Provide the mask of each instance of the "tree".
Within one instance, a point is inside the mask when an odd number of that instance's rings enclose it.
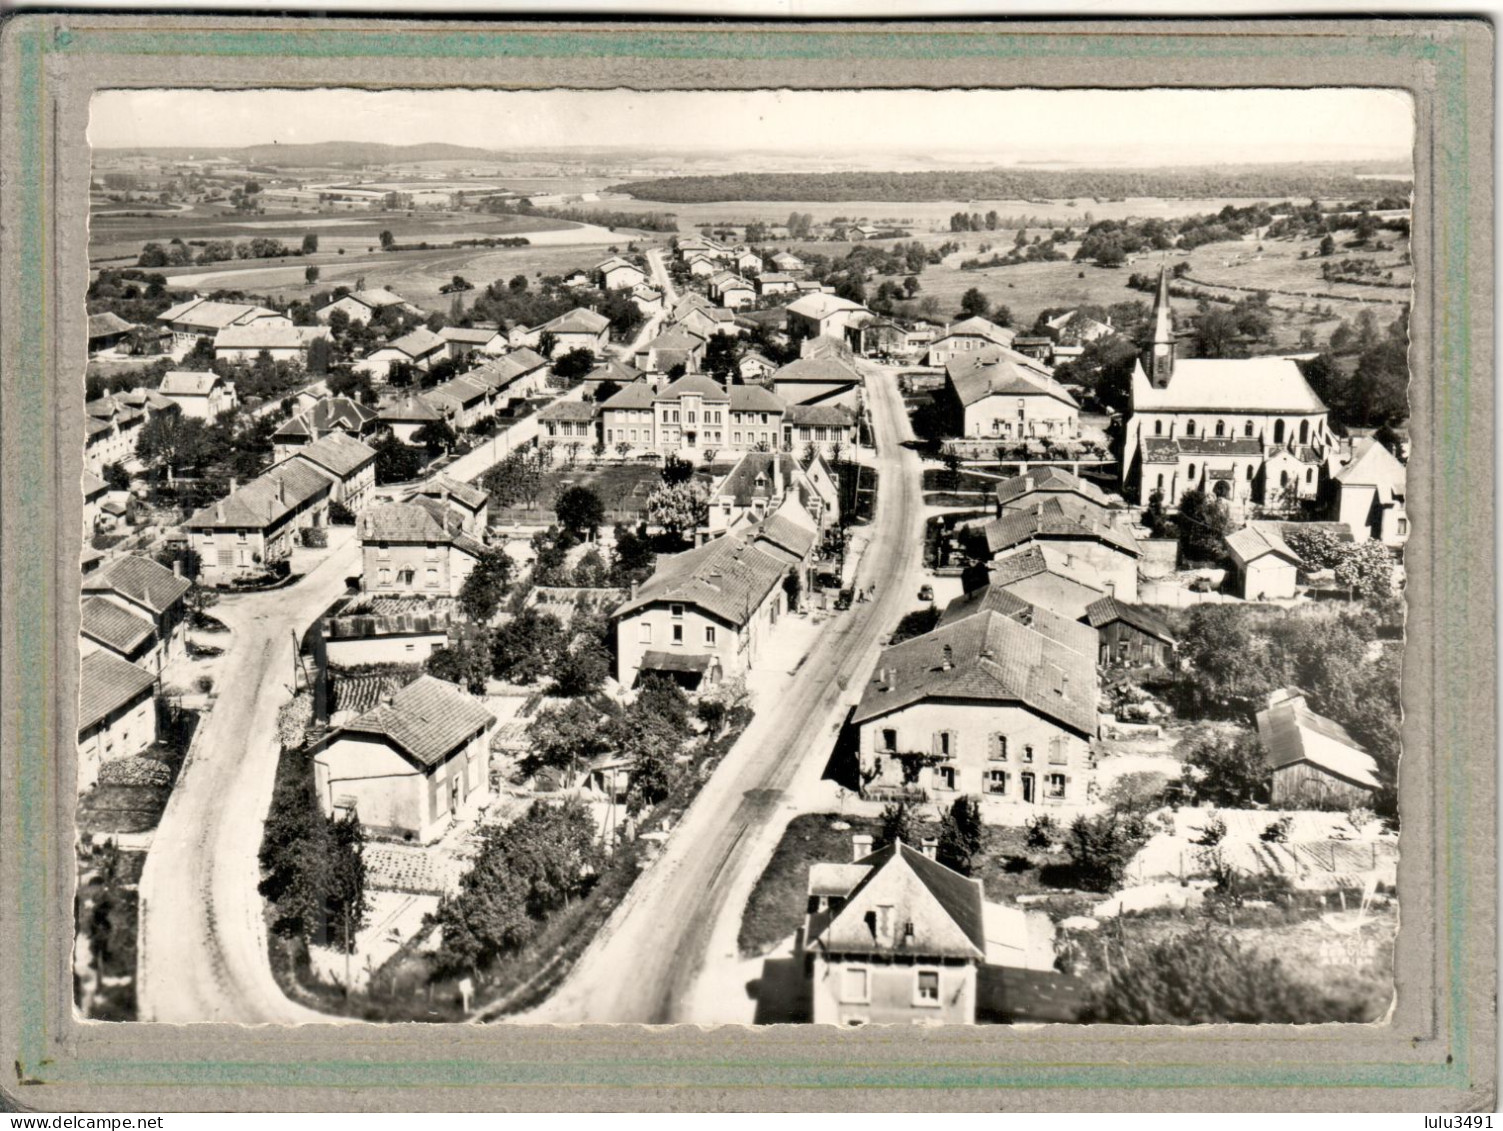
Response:
[[[109,489],[113,491],[129,490],[131,482],[131,477],[128,471],[118,462],[112,462],[104,465],[102,469],[102,478]]]
[[[318,252],[319,242],[319,238],[317,234],[309,232],[304,234],[301,243],[301,250],[304,255],[310,255]]]
[[[974,861],[982,849],[984,828],[979,799],[974,797],[962,796],[957,798],[941,817],[937,856],[940,862],[964,875],[971,875]]]
[[[546,708],[538,713],[525,731],[530,749],[522,760],[523,771],[530,775],[545,767],[564,771],[566,784],[572,785],[581,766],[606,749],[605,738],[599,713],[580,699],[574,699],[564,705]]]
[[[367,909],[363,853],[364,837],[357,818],[352,815],[334,821],[324,815],[306,779],[295,774],[278,783],[271,812],[267,818],[259,858],[263,876],[257,890],[274,905],[273,930],[279,935],[350,948],[355,933],[364,925]]]
[[[510,869],[525,882],[527,889],[526,906],[530,915],[540,920],[558,906],[567,906],[571,900],[584,892],[599,864],[600,856],[595,822],[585,802],[576,796],[555,803],[539,802],[506,829],[505,841]]]
[[[555,513],[561,525],[578,538],[593,538],[604,518],[604,507],[598,495],[587,487],[575,485],[560,493],[555,502]]]
[[[379,235],[379,239],[380,245],[383,251],[391,251],[395,245],[395,239],[392,233],[388,230],[382,230]]]
[[[440,944],[435,956],[436,971],[441,974],[467,974],[477,977],[500,957],[526,944],[537,927],[527,908],[531,885],[512,866],[506,827],[482,826],[479,849],[469,870],[461,877],[458,895],[443,897],[434,918],[440,929]]]
[[[577,348],[569,351],[555,360],[552,369],[554,374],[564,379],[575,380],[583,377],[595,367],[596,362],[595,355],[589,349]]]
[[[375,471],[377,485],[412,481],[417,477],[424,465],[424,457],[419,449],[401,442],[392,435],[388,435],[373,445],[376,454]]]
[[[1245,610],[1227,605],[1199,605],[1192,611],[1181,640],[1180,651],[1193,675],[1189,687],[1196,700],[1224,705],[1233,704],[1249,705],[1260,700],[1282,682],[1283,671],[1272,654],[1268,637],[1252,632]]]
[[[1103,986],[1092,995],[1078,1019],[1092,1023],[1188,1025],[1192,1024],[1362,1022],[1374,1020],[1386,1006],[1391,993],[1376,986],[1307,982],[1293,975],[1279,959],[1245,947],[1232,935],[1207,926],[1153,941],[1122,947]]]
[[[333,944],[344,953],[354,953],[357,933],[365,924],[370,909],[366,890],[367,872],[363,854],[365,842],[364,831],[357,814],[349,812],[332,822],[329,838],[332,852],[326,862],[327,876],[327,891],[325,897],[325,914]]]
[[[627,801],[628,812],[634,815],[659,803],[669,795],[677,779],[676,757],[682,741],[682,732],[675,729],[670,722],[643,703],[640,693],[638,699],[614,721],[610,728],[611,744],[619,756],[631,762],[631,775]]]
[[[483,476],[482,485],[492,495],[492,500],[498,507],[509,507],[523,501],[533,506],[541,489],[545,469],[541,450],[523,450],[512,452]]]
[[[561,653],[555,665],[553,693],[561,697],[576,698],[592,694],[600,689],[610,672],[610,654],[602,643],[587,639]]]
[[[1356,598],[1365,601],[1376,602],[1392,596],[1394,589],[1394,559],[1387,546],[1376,540],[1368,540],[1358,543],[1352,543],[1335,569],[1335,580],[1338,585],[1350,590]]]
[[[537,353],[546,358],[551,358],[557,345],[557,336],[553,331],[545,330],[539,334]]]
[[[556,617],[529,606],[495,631],[492,641],[492,661],[495,677],[517,684],[531,684],[552,671],[566,643],[562,626]]]
[[[706,344],[701,366],[702,371],[708,376],[724,385],[728,385],[739,382],[739,346],[737,336],[729,334],[713,333]]]
[[[458,438],[455,431],[446,421],[436,420],[424,424],[414,432],[412,438],[416,445],[422,446],[431,458],[451,449]]]
[[[502,548],[490,548],[481,554],[469,576],[465,580],[458,594],[458,603],[465,615],[477,624],[488,624],[493,618],[508,590],[511,578],[512,560]]]
[[[917,847],[921,845],[922,835],[919,828],[917,816],[905,801],[899,801],[885,806],[880,815],[880,826],[874,838],[874,850],[894,843],[900,839],[911,846]]]
[[[646,508],[649,521],[658,526],[671,538],[682,539],[686,533],[697,529],[708,520],[708,491],[698,480],[693,480],[675,485],[663,484],[648,497]]]
[[[990,309],[990,302],[978,288],[972,287],[963,294],[960,304],[961,313],[968,317],[985,317]]]
[[[1321,240],[1319,246],[1319,255],[1322,257],[1330,257],[1334,252],[1336,247],[1334,237],[1328,232]]]
[[[424,663],[424,671],[433,676],[464,687],[474,695],[484,695],[492,669],[490,642],[483,636],[465,636],[449,646],[434,649]],[[461,591],[461,602],[465,597]]]
[[[1225,503],[1206,494],[1202,489],[1198,487],[1182,494],[1176,522],[1179,540],[1178,553],[1182,568],[1222,561],[1225,555],[1225,536],[1231,532],[1233,525],[1229,510]]]
[[[1250,732],[1241,732],[1233,738],[1204,733],[1191,743],[1184,753],[1181,781],[1187,793],[1197,801],[1229,808],[1246,808],[1266,800],[1269,782],[1267,764],[1257,736]]]
[[[692,479],[694,474],[694,464],[690,461],[671,453],[666,459],[661,472],[661,476],[664,483],[671,486],[685,483]]]
[[[1070,825],[1069,844],[1078,884],[1086,890],[1108,892],[1118,889],[1121,885],[1127,865],[1147,838],[1147,830],[1140,816],[1132,813],[1108,811],[1094,816],[1080,816]]]
[[[603,403],[621,391],[621,386],[615,381],[609,379],[596,383],[592,395],[593,400],[597,403]],[[624,456],[625,452],[630,450],[630,444],[625,441],[621,441],[616,445],[618,452]]]
[[[316,265],[310,265],[305,268],[305,283],[311,286],[317,282],[320,274],[320,268]]]
[[[1234,344],[1240,329],[1235,314],[1218,306],[1212,306],[1200,312],[1196,320],[1193,335],[1196,351],[1199,357],[1211,359],[1234,357]]]

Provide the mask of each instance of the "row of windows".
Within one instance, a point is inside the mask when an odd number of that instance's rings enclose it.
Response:
[[[652,623],[643,620],[639,625],[639,644],[652,644],[654,640],[654,627]],[[680,624],[671,624],[669,643],[682,646],[685,640],[684,626]],[[715,626],[706,625],[703,630],[703,644],[707,647],[715,647],[717,643],[717,630]],[[681,612],[675,615],[682,616]]]
[[[870,971],[867,967],[848,966],[842,969],[840,989],[840,999],[843,1004],[869,1004],[871,1000],[870,993]],[[940,972],[935,969],[915,968],[912,1001],[915,1006],[936,1007],[940,1006]]]
[[[405,587],[411,587],[415,581],[416,571],[411,569],[404,569],[395,572],[395,582]],[[439,572],[435,567],[425,570],[424,586],[428,588],[436,588],[440,585]],[[388,587],[393,585],[393,571],[389,568],[381,568],[378,572],[378,587]]]
[[[959,733],[951,730],[941,730],[930,735],[929,752],[944,757],[957,757],[960,751]],[[1000,732],[987,735],[987,758],[992,761],[1008,761],[1014,752],[1008,737]],[[1052,764],[1067,764],[1069,751],[1068,738],[1057,734],[1048,740],[1048,761]],[[883,728],[879,736],[879,750],[888,753],[897,753],[903,750],[898,731],[894,728]],[[1035,761],[1035,744],[1023,744],[1016,753],[1019,761],[1026,765]]]
[[[1227,437],[1234,434],[1235,422],[1229,425],[1223,420],[1216,420],[1213,433],[1206,433],[1215,437]],[[1272,443],[1281,444],[1285,442],[1286,428],[1284,420],[1276,419],[1274,423]],[[1310,420],[1301,420],[1298,427],[1298,443],[1305,444],[1309,442],[1310,434]],[[1244,422],[1242,434],[1244,438],[1252,438],[1255,434],[1254,421],[1250,419]],[[1193,419],[1186,421],[1185,432],[1186,437],[1193,437],[1197,435],[1197,422]],[[1154,422],[1154,433],[1156,437],[1164,435],[1164,421],[1157,418]],[[1173,434],[1172,423],[1169,435]]]

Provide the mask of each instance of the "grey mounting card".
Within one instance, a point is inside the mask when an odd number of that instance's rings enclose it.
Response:
[[[39,14],[4,25],[0,263],[3,626],[0,761],[3,1101],[19,1109],[1490,1110],[1495,1101],[1494,758],[1492,419],[1492,29],[1474,20],[564,23]]]

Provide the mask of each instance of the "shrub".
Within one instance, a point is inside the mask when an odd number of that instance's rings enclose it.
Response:
[[[208,694],[213,691],[214,684],[214,680],[212,676],[206,674],[198,676],[195,681],[194,685],[200,693]]]
[[[302,545],[306,548],[324,548],[328,546],[328,534],[326,529],[318,527],[309,527],[301,529],[300,538]]]

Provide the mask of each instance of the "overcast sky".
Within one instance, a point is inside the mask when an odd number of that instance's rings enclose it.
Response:
[[[89,140],[100,147],[215,146],[343,140],[394,143],[443,142],[484,147],[624,146],[648,150],[749,149],[955,154],[1002,162],[1050,159],[1140,163],[1406,158],[1412,149],[1413,122],[1411,100],[1401,91],[1326,88],[1315,90],[827,91],[688,92],[583,91],[370,91],[345,89],[236,91],[166,90],[100,92],[93,100]]]

